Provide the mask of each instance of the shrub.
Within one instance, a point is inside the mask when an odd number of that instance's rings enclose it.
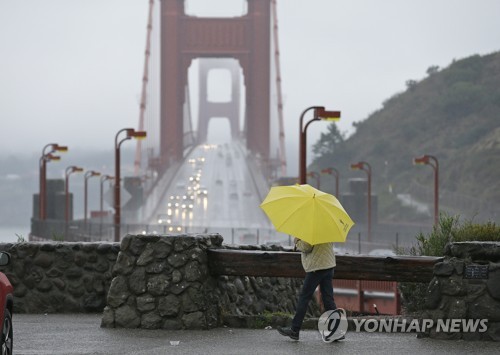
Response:
[[[489,222],[485,224],[477,224],[470,220],[460,223],[459,216],[449,216],[443,213],[440,216],[439,222],[427,236],[421,233],[416,238],[417,244],[409,248],[399,248],[396,253],[402,255],[425,256],[443,256],[445,245],[451,242],[474,241],[500,241],[500,227],[493,222]],[[400,283],[399,288],[402,295],[402,305],[405,313],[412,314],[418,313],[424,309],[425,299],[428,285],[420,283]]]

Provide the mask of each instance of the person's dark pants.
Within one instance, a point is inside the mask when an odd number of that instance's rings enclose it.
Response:
[[[309,303],[318,285],[320,286],[320,291],[325,311],[337,309],[334,301],[332,281],[334,271],[333,267],[328,269],[320,270],[307,273],[301,290],[295,315],[292,321],[292,325],[291,327],[293,331],[300,331],[307,309]]]

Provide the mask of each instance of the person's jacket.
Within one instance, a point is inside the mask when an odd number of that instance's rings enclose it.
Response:
[[[336,266],[335,254],[333,248],[333,243],[328,243],[318,244],[313,246],[301,240],[296,239],[296,247],[301,253],[301,259],[303,267],[306,272],[310,272],[318,270],[328,269]]]

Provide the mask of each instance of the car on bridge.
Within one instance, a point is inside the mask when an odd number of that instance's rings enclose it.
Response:
[[[12,321],[13,305],[13,287],[6,275],[2,272],[0,272],[0,319],[2,320],[0,332],[1,336],[0,352],[2,354],[12,355],[13,343],[13,325]],[[0,268],[9,265],[10,261],[10,254],[6,252],[0,252]]]
[[[167,214],[158,214],[157,219],[157,223],[160,224],[171,224],[171,217]]]

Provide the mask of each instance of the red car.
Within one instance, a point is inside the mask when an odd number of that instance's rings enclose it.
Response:
[[[4,273],[0,271],[0,318],[2,321],[0,330],[1,338],[0,355],[12,355],[13,347],[13,326],[12,322],[13,302],[13,287]],[[0,267],[7,266],[10,262],[10,254],[5,252],[0,252]]]

